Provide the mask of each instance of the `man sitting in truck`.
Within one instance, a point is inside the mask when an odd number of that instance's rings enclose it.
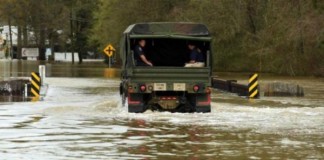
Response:
[[[138,45],[135,46],[134,51],[134,57],[136,65],[137,66],[153,66],[153,64],[148,60],[147,59],[144,52],[144,48],[146,44],[146,41],[143,39],[142,39],[138,41]]]
[[[204,67],[205,65],[205,59],[203,54],[199,48],[197,48],[195,44],[190,43],[189,42],[188,47],[190,51],[190,61],[184,65],[186,66],[184,67]]]

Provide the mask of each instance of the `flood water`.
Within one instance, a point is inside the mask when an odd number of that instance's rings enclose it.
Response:
[[[36,61],[16,60],[11,61],[7,60],[1,60],[0,58],[0,80],[2,76],[3,77],[5,78],[12,77],[29,77],[31,72],[38,72],[38,66],[41,65],[45,65],[47,70],[46,75],[50,77],[103,77],[105,70],[107,66],[106,64],[96,61],[97,62],[87,62],[80,64],[79,65],[77,61],[73,64],[65,62],[58,62],[48,63]]]
[[[10,160],[15,159],[29,160],[60,159],[69,160],[92,159],[187,159],[191,160],[238,159],[324,159],[324,79],[303,77],[295,78],[288,77],[260,76],[260,83],[274,82],[275,81],[297,83],[304,87],[306,96],[301,98],[265,97],[253,101],[232,94],[214,90],[212,96],[212,113],[189,113],[147,112],[142,114],[128,113],[126,107],[122,107],[118,91],[119,78],[105,78],[96,75],[103,74],[104,68],[96,67],[87,67],[83,65],[73,69],[68,67],[59,69],[63,64],[53,64],[52,67],[57,75],[49,77],[45,80],[49,85],[49,89],[42,101],[30,102],[0,103],[0,159]],[[233,76],[228,74],[221,78],[236,79],[243,83],[247,82],[244,76]],[[0,62],[0,76],[8,73],[1,73],[2,66]],[[81,78],[77,78],[73,75],[81,76],[78,71],[82,72]],[[84,76],[88,72],[94,76]],[[22,74],[29,74],[25,70]],[[68,77],[61,77],[64,73]],[[85,67],[89,71],[84,71]]]

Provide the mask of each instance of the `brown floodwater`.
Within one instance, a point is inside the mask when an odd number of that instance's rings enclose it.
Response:
[[[224,159],[324,159],[324,79],[311,77],[291,77],[260,75],[260,83],[281,82],[295,83],[304,87],[306,97],[263,97],[253,101],[229,93],[213,90],[212,97],[212,113],[182,113],[154,112],[148,111],[142,114],[128,113],[126,107],[122,107],[118,91],[119,83],[119,78],[104,78],[106,65],[94,63],[75,65],[64,63],[55,64],[46,64],[48,71],[46,81],[49,86],[46,96],[41,101],[33,102],[0,102],[0,159],[10,160],[15,159],[32,160],[55,159],[69,160],[92,159],[187,159],[191,160]],[[0,61],[0,78],[5,79],[29,76],[30,72],[38,69],[38,64],[34,62],[16,62]],[[241,83],[247,83],[246,74],[217,74],[223,79],[237,79]]]

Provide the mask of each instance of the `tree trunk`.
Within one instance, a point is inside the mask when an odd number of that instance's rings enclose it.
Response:
[[[26,23],[23,27],[23,47],[29,46],[28,45],[28,33],[27,26]]]
[[[40,27],[40,31],[39,32],[40,38],[38,46],[39,48],[39,60],[46,60],[45,55],[45,49],[46,51],[45,46],[45,32],[43,27]]]
[[[256,10],[255,6],[252,5],[255,5],[256,2],[251,0],[247,2],[247,10],[249,25],[252,33],[255,34],[256,34],[257,29],[256,27],[255,20]]]
[[[11,22],[11,18],[9,17],[8,21],[9,29],[9,34],[10,42],[10,46],[9,53],[12,60],[13,58],[13,46],[12,42],[13,44],[12,37]]]
[[[79,60],[79,64],[82,64],[83,60],[82,57],[82,53],[84,52],[80,51],[78,53]]]
[[[298,8],[297,14],[299,31],[299,35],[298,50],[300,54],[303,54],[304,52],[304,41],[303,30],[302,17],[301,4],[299,3],[302,3],[298,0],[297,3],[297,10]]]
[[[18,35],[17,39],[18,37],[17,42],[17,59],[21,59],[22,57],[22,27],[20,26],[18,26],[18,33],[17,37]]]

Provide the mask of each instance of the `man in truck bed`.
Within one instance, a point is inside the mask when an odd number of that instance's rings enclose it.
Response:
[[[146,44],[146,41],[144,39],[140,39],[142,40],[139,40],[138,45],[135,46],[134,52],[134,56],[135,62],[137,66],[153,66],[153,64],[149,61],[148,61],[144,52],[144,48]]]
[[[189,42],[188,47],[190,51],[190,59],[189,63],[186,63],[185,67],[203,67],[205,64],[205,60],[203,54],[200,49],[196,47],[197,46],[192,43],[190,43]]]
[[[154,22],[150,23],[142,23],[130,25],[125,31],[121,40],[120,47],[120,53],[122,61],[122,72],[120,90],[123,105],[127,104],[129,112],[143,112],[148,109],[175,112],[210,112],[211,108],[210,104],[211,100],[210,94],[212,62],[211,39],[209,32],[205,25],[196,23],[187,23],[179,22],[175,23],[169,22]],[[201,51],[201,57],[198,61],[204,60],[204,64],[200,67],[184,67],[190,60],[188,47],[189,42],[195,44]],[[146,59],[155,65],[153,67],[141,66],[136,66],[136,47],[143,38],[146,42],[145,49]]]

